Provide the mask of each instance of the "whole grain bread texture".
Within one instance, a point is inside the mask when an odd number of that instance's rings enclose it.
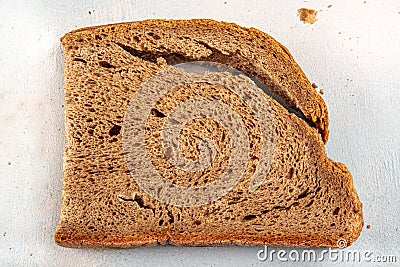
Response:
[[[344,240],[347,246],[357,239],[363,227],[362,205],[354,188],[351,174],[344,164],[335,162],[326,156],[324,145],[328,137],[328,114],[324,101],[315,90],[286,48],[265,33],[252,28],[246,28],[230,23],[199,19],[195,20],[152,20],[85,28],[69,32],[61,39],[65,53],[64,84],[66,103],[66,137],[61,215],[54,239],[59,245],[70,247],[118,247],[125,248],[163,244],[186,245],[253,245],[266,244],[296,246],[338,246],[338,240]],[[130,100],[141,85],[151,77],[173,64],[199,60],[223,63],[256,78],[284,101],[289,108],[300,113],[303,119],[291,112],[268,94],[264,96],[273,114],[276,132],[276,147],[273,161],[263,184],[253,192],[248,192],[249,182],[259,156],[260,146],[254,125],[258,123],[247,110],[237,108],[241,100],[216,84],[198,83],[181,86],[160,99],[148,119],[149,151],[152,162],[165,177],[177,184],[189,186],[206,184],[220,175],[232,150],[226,149],[229,137],[220,126],[207,118],[193,121],[184,128],[181,147],[187,157],[197,158],[198,154],[193,136],[206,136],[211,134],[216,146],[218,162],[200,173],[184,173],[177,168],[172,168],[165,159],[157,130],[178,103],[199,95],[219,99],[248,120],[247,130],[256,136],[250,138],[251,145],[248,164],[245,175],[231,191],[215,202],[196,207],[173,206],[154,199],[141,189],[130,174],[124,155],[122,140],[124,129],[124,116]]]

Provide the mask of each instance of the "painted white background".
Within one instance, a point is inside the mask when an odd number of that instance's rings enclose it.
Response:
[[[272,263],[258,261],[256,254],[261,247],[185,248],[172,246],[129,250],[83,250],[62,248],[53,244],[53,234],[59,217],[62,171],[62,154],[64,139],[62,52],[59,37],[71,30],[86,26],[151,18],[209,18],[234,22],[244,26],[255,27],[268,33],[287,46],[310,80],[325,90],[324,98],[329,110],[331,135],[327,147],[328,156],[345,163],[352,172],[357,190],[364,205],[365,223],[371,225],[370,229],[364,228],[361,236],[351,249],[363,251],[368,250],[377,255],[396,254],[400,266],[400,155],[400,92],[400,1],[354,0],[299,1],[295,0],[254,2],[233,0],[211,1],[94,1],[50,1],[28,0],[13,1],[1,0],[0,5],[0,266],[124,266],[169,265],[240,266],[249,265],[266,266]],[[313,25],[300,23],[297,8],[309,7],[318,10],[318,21]],[[296,263],[275,262],[271,264],[288,266]],[[342,263],[324,262],[328,265],[342,265]]]

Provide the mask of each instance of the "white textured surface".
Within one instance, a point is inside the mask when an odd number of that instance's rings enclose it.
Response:
[[[241,25],[256,27],[268,33],[287,46],[312,82],[325,90],[324,98],[329,108],[331,136],[327,146],[328,156],[345,163],[352,172],[357,190],[364,205],[365,224],[371,224],[371,229],[365,229],[351,249],[368,250],[378,254],[397,254],[397,265],[400,265],[400,193],[400,118],[400,1],[395,1],[311,1],[266,1],[262,3],[226,0],[218,1],[85,1],[4,1],[0,2],[0,218],[0,265],[59,266],[207,265],[241,266],[246,265],[268,265],[272,263],[258,261],[256,254],[260,248],[250,247],[198,248],[162,247],[128,250],[83,250],[60,248],[53,243],[53,233],[59,218],[62,170],[62,152],[64,140],[62,72],[63,56],[58,38],[69,31],[80,27],[149,18],[209,18],[235,22]],[[318,10],[318,20],[313,26],[301,23],[296,13],[299,7],[310,7]],[[271,264],[290,266],[290,263],[276,261]],[[327,261],[327,265],[343,265]]]

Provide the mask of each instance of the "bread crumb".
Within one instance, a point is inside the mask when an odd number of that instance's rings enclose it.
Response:
[[[328,4],[328,8],[331,8],[332,7],[331,3],[329,6]]]
[[[367,229],[370,229],[371,227],[372,226],[368,224],[367,227]]]
[[[8,162],[8,165],[11,165],[11,162]]]
[[[315,89],[319,87],[314,83],[312,83],[312,87]]]
[[[314,24],[316,20],[317,12],[316,10],[304,8],[300,8],[298,11],[298,13],[300,16],[300,21],[302,21],[305,23]]]
[[[322,96],[323,95],[325,91],[323,90],[325,89],[320,89],[319,92]]]
[[[338,34],[343,34],[340,32],[338,32]]]

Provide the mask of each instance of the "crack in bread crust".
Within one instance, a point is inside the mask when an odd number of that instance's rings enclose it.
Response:
[[[142,57],[150,62],[156,62],[157,57],[166,57],[169,61],[184,62],[191,60],[201,60],[214,61],[231,66],[257,78],[285,101],[290,107],[303,113],[309,124],[317,129],[326,144],[329,135],[328,126],[328,115],[326,106],[323,99],[311,85],[304,73],[294,60],[287,48],[268,35],[254,28],[247,28],[231,23],[200,19],[187,21],[161,20],[151,20],[134,23],[126,23],[86,28],[73,31],[60,39],[64,43],[79,42],[83,36],[102,42],[112,42],[122,50],[134,57]],[[110,39],[117,31],[125,32],[133,29],[137,34],[131,39],[124,39],[120,38]],[[71,50],[73,46],[66,45],[65,50]],[[146,40],[146,46],[140,40]],[[190,46],[184,45],[189,42]]]

